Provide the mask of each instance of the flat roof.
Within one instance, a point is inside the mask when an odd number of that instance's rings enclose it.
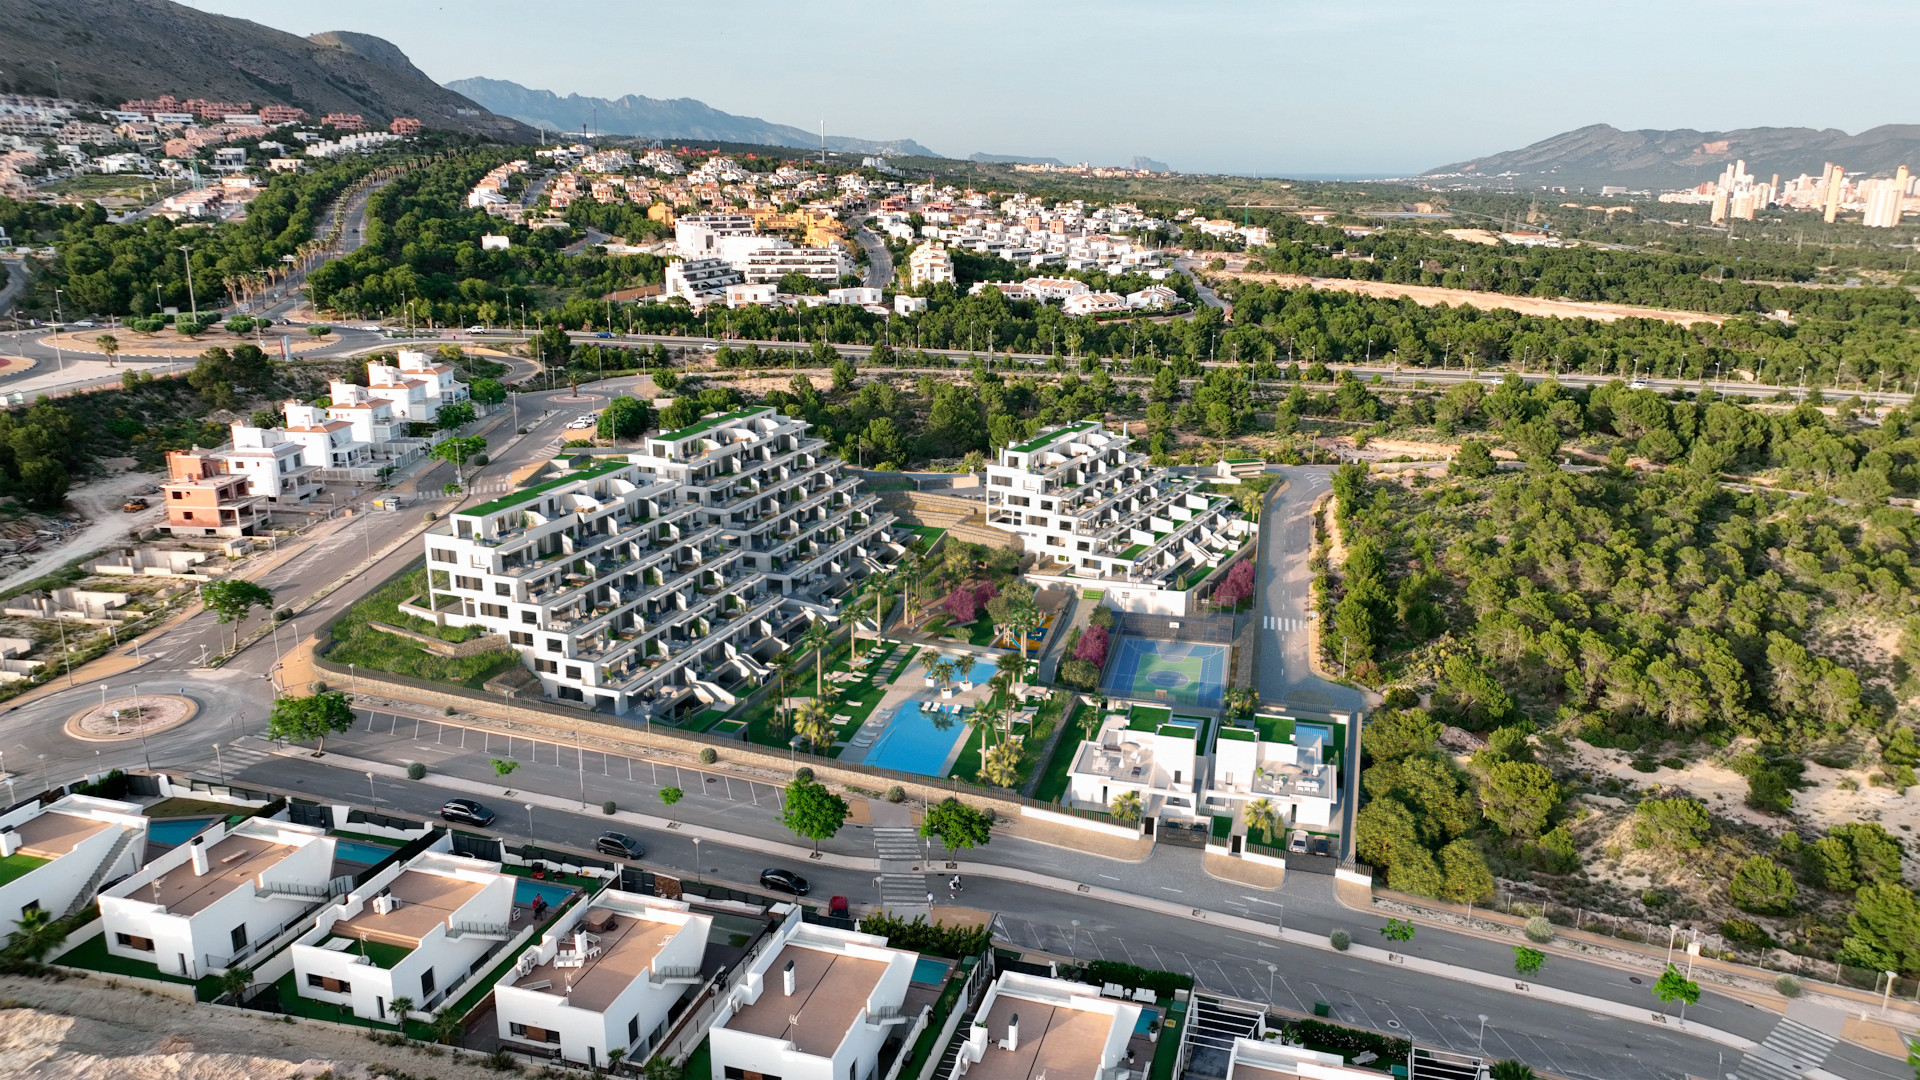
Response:
[[[446,923],[452,914],[481,891],[486,883],[444,874],[408,869],[397,876],[386,889],[401,902],[389,914],[376,913],[370,897],[360,914],[336,922],[331,930],[334,935],[414,948],[436,926]]]
[[[654,437],[655,440],[673,442],[699,435],[716,427],[766,411],[770,406],[757,406],[740,409],[700,421],[672,432],[664,432]]]
[[[111,827],[115,827],[114,823],[57,811],[48,811],[12,828],[22,837],[19,852],[35,857],[52,860],[69,853],[83,841]]]
[[[1104,1012],[1048,1003],[1002,992],[995,995],[994,1005],[986,1019],[989,1045],[982,1059],[967,1069],[967,1080],[1094,1080],[1101,1063],[1102,1053],[1116,1016]],[[1015,1015],[1019,1017],[1018,1047],[1010,1052],[999,1045]]]
[[[627,912],[597,906],[589,909],[574,929],[589,931],[602,951],[580,967],[559,967],[552,961],[537,966],[514,984],[521,989],[531,989],[544,980],[552,984],[537,991],[567,997],[570,984],[569,1006],[602,1012],[636,979],[648,972],[655,958],[686,926],[650,920]],[[611,919],[612,928],[596,931],[589,928]],[[561,944],[571,950],[572,933]],[[690,924],[696,933],[702,932],[699,924]]]
[[[206,855],[210,867],[205,875],[196,875],[190,858],[155,880],[159,887],[157,901],[171,914],[191,917],[238,888],[249,885],[259,874],[276,865],[294,850],[294,846],[247,835],[230,835],[208,847]],[[153,885],[125,894],[131,899],[155,900]]]
[[[1098,421],[1082,421],[1051,432],[1043,433],[1023,444],[1008,448],[1014,453],[1028,453],[1037,450],[1052,442],[1067,436],[1085,431],[1098,426]]]
[[[827,949],[786,943],[766,971],[765,984],[757,1002],[740,1009],[725,1025],[730,1029],[791,1041],[800,1053],[827,1058],[835,1053],[887,969],[886,962],[853,957]],[[784,993],[783,972],[788,960],[795,964],[795,992],[790,997]]]
[[[511,508],[555,488],[574,482],[595,479],[621,469],[635,466],[623,459],[598,464],[531,485],[518,491],[472,508],[454,512],[465,516],[484,516]]]

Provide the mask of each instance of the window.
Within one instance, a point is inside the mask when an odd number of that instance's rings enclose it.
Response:
[[[568,665],[565,670],[567,678],[579,680],[582,676],[580,667],[575,665]]]
[[[495,594],[499,596],[511,596],[511,588],[509,584],[505,583],[496,583],[494,587]]]
[[[456,575],[453,580],[456,588],[472,591],[481,591],[484,583],[479,579],[474,577]]]
[[[520,645],[532,646],[534,643],[533,635],[517,631],[510,631],[508,636],[511,644]]]
[[[545,651],[549,652],[558,653],[563,652],[563,643],[561,639],[553,638],[547,638],[545,641]]]
[[[1039,504],[1040,508],[1044,510],[1054,510],[1054,500],[1046,500],[1042,499]]]
[[[124,948],[140,951],[154,951],[154,942],[149,938],[136,936],[123,933],[116,933],[117,944]]]
[[[507,618],[509,613],[507,607],[503,605],[487,604],[481,604],[480,608],[483,615],[490,618],[502,619]]]
[[[995,475],[991,477],[990,481],[992,485],[996,486],[1011,487],[1012,485],[1011,478],[1004,476]]]
[[[428,968],[421,974],[421,994],[422,1000],[430,999],[435,987],[435,978],[433,968]]]
[[[194,516],[193,511],[189,510],[182,513],[185,520],[193,520]]]
[[[1089,541],[1079,541],[1077,547],[1079,551],[1086,552],[1091,550],[1091,545]]]
[[[773,1074],[768,1074],[741,1069],[734,1066],[726,1066],[724,1070],[725,1080],[783,1080],[780,1076]]]
[[[334,978],[311,973],[307,974],[307,983],[309,987],[332,993],[345,994],[351,994],[351,983]]]
[[[1043,528],[1047,526],[1048,519],[1043,516],[1028,514],[1025,522],[1029,525]]]
[[[523,611],[521,615],[521,620],[523,624],[533,625],[537,623],[537,617],[535,612],[531,611]]]
[[[175,500],[183,499],[184,495],[184,492],[176,490],[169,493],[171,498]]]
[[[243,923],[234,927],[230,932],[230,941],[232,949],[236,954],[246,947],[248,940],[247,926]]]
[[[446,563],[455,563],[457,560],[455,555],[452,551],[441,549],[430,549],[430,554],[432,561]]]
[[[639,1017],[636,1015],[630,1019],[627,1029],[627,1041],[630,1046],[639,1040]]]
[[[1046,542],[1049,546],[1062,547],[1066,546],[1064,538],[1056,535],[1049,535]]]
[[[560,1036],[557,1031],[536,1027],[530,1027],[522,1023],[514,1022],[509,1025],[511,1037],[531,1042],[556,1043],[560,1042]]]
[[[536,671],[549,674],[557,673],[558,666],[554,661],[543,659],[536,659],[534,662],[534,667]]]

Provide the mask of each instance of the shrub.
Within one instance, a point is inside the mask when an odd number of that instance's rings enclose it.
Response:
[[[897,804],[905,802],[907,797],[903,787],[899,785],[893,785],[886,790],[885,797],[886,801],[890,803]]]
[[[472,456],[469,460],[469,464],[475,467],[482,467],[488,465],[490,459],[488,454],[484,453],[480,453]]]
[[[279,622],[285,622],[293,618],[294,614],[290,608],[283,607],[277,610],[274,617]]]
[[[311,683],[312,693],[319,694],[327,692],[329,688],[328,684],[322,680],[316,680]]]
[[[1741,918],[1732,918],[1722,922],[1719,929],[1722,936],[1737,944],[1753,948],[1768,948],[1773,946],[1774,941],[1769,933],[1761,926],[1752,920]]]
[[[450,705],[443,708],[443,715],[450,716],[456,715],[457,711],[455,707]]]
[[[816,779],[813,771],[810,767],[802,766],[794,771],[793,780],[802,783],[811,783]]]
[[[616,813],[617,809],[617,805],[615,800],[607,799],[601,805],[602,814],[610,816]]]
[[[408,764],[406,770],[406,774],[409,779],[417,781],[423,779],[427,772],[427,768],[424,763],[416,761]]]
[[[1774,985],[1776,990],[1783,996],[1789,998],[1797,998],[1801,992],[1801,987],[1796,978],[1790,975],[1782,975],[1776,978]]]
[[[678,787],[666,787],[659,792],[659,796],[663,804],[672,805],[684,798],[684,790]]]
[[[711,765],[717,761],[718,755],[714,748],[710,747],[703,747],[699,754],[699,761],[703,764]]]
[[[1097,626],[1090,626],[1081,637],[1074,653],[1074,659],[1085,661],[1096,667],[1104,665],[1109,645],[1108,633],[1105,629]]]
[[[1543,916],[1535,915],[1526,920],[1524,926],[1524,934],[1531,941],[1538,943],[1545,943],[1551,941],[1556,933],[1550,921]]]
[[[1329,935],[1329,944],[1338,951],[1347,951],[1351,943],[1351,935],[1346,929],[1335,929]]]
[[[1754,855],[1740,864],[1729,883],[1729,896],[1733,903],[1743,911],[1760,914],[1783,915],[1792,911],[1797,893],[1797,887],[1790,872],[1772,859],[1763,855]]]

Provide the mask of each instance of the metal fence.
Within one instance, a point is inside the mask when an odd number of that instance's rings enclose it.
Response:
[[[1170,616],[1117,612],[1116,633],[1154,640],[1230,645],[1235,638],[1235,618],[1230,615],[1204,615]]]

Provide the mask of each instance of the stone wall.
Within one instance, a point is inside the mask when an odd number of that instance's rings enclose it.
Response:
[[[484,635],[457,643],[449,642],[391,624],[369,619],[368,625],[379,631],[401,637],[420,645],[436,655],[453,658],[466,658],[509,646],[509,642],[503,635],[493,634]]]

